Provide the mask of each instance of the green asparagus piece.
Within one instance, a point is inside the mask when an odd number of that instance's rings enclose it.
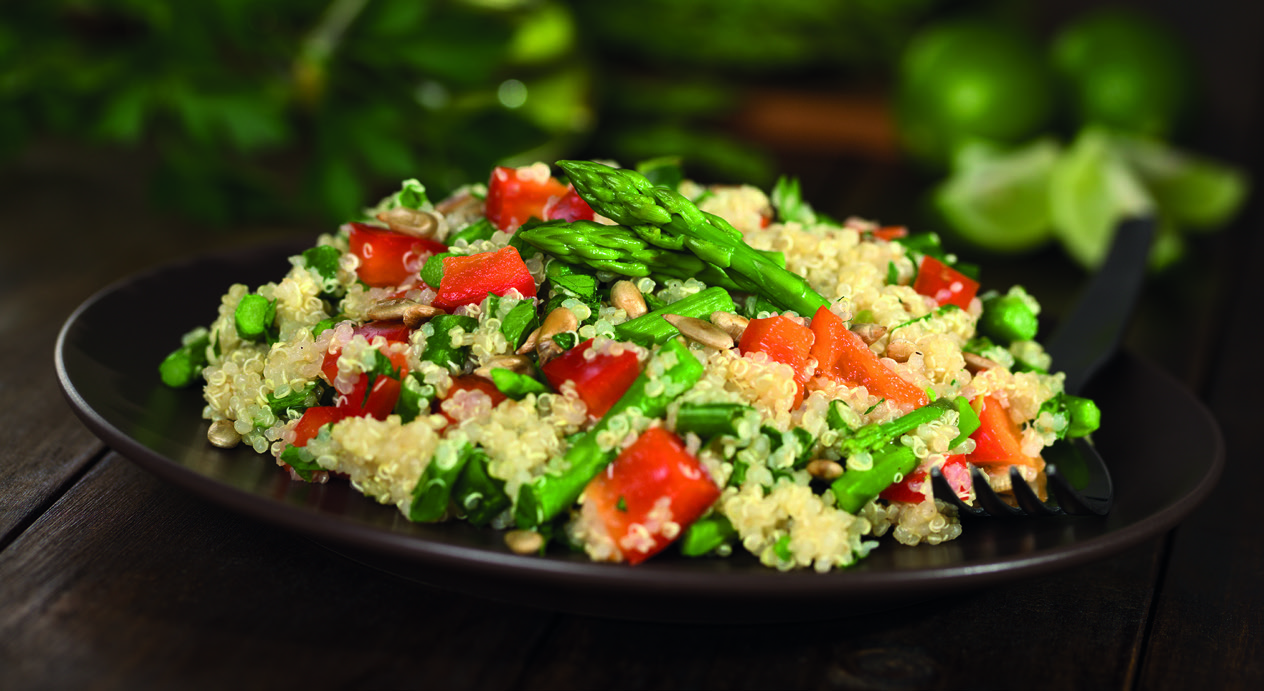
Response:
[[[918,460],[911,448],[896,443],[890,444],[874,453],[872,469],[866,470],[849,470],[831,484],[831,489],[836,498],[838,508],[854,514],[875,498],[898,478],[906,476],[917,467]]]
[[[513,400],[519,400],[531,393],[539,394],[551,391],[549,387],[531,376],[504,368],[493,368],[491,372],[492,380],[497,389]]]
[[[683,404],[678,410],[676,420],[676,430],[677,434],[694,433],[704,440],[719,435],[737,436],[738,432],[736,428],[737,422],[754,409],[750,406],[733,403],[705,403],[701,404]]]
[[[1085,436],[1097,430],[1100,426],[1101,414],[1100,410],[1093,400],[1081,397],[1066,395],[1064,399],[1064,405],[1070,418],[1066,436],[1072,438]]]
[[[870,423],[859,428],[855,433],[839,442],[839,452],[844,457],[867,451],[876,451],[881,447],[916,429],[919,425],[935,420],[949,410],[960,410],[954,399],[942,398],[886,423]],[[977,416],[974,416],[977,426]],[[969,407],[967,401],[964,406]],[[958,397],[964,402],[964,398]]]
[[[979,320],[978,329],[980,333],[1003,345],[1008,345],[1015,341],[1033,340],[1036,336],[1038,329],[1038,316],[1022,298],[1015,294],[989,296],[983,300],[983,312]]]
[[[168,355],[159,365],[159,375],[164,384],[173,388],[182,388],[191,385],[199,376],[207,363],[206,350],[209,345],[209,331],[204,328],[200,328],[186,335],[182,346]]]
[[[491,476],[488,471],[488,456],[480,449],[475,449],[459,478],[452,494],[453,501],[464,513],[467,521],[477,526],[485,526],[511,505],[511,500],[504,490],[504,482]]]
[[[689,252],[662,246],[671,245],[656,234],[658,229],[651,226],[637,227],[606,225],[588,221],[550,221],[519,230],[515,235],[525,242],[567,262],[582,263],[594,269],[631,277],[644,277],[653,274],[683,279],[692,277],[714,286],[735,290],[745,290],[723,270],[705,262]]]
[[[811,288],[803,278],[781,267],[746,244],[740,233],[720,217],[703,212],[690,201],[670,188],[657,186],[635,171],[615,168],[592,162],[576,161],[561,161],[557,164],[564,170],[580,195],[598,213],[626,226],[652,225],[659,227],[665,235],[681,238],[683,247],[702,260],[721,268],[748,292],[759,293],[774,303],[803,315],[810,315],[829,303]]]
[[[234,314],[235,327],[239,336],[246,340],[257,340],[264,339],[272,326],[276,315],[276,300],[270,300],[256,293],[244,295],[238,304]]]
[[[1073,438],[1085,436],[1097,430],[1100,425],[1101,412],[1095,402],[1090,399],[1063,393],[1059,393],[1043,403],[1040,409],[1041,413],[1048,412],[1061,417],[1065,420],[1065,426],[1055,430],[1058,438]]]
[[[667,314],[674,314],[705,319],[715,311],[731,312],[735,309],[730,294],[721,287],[711,287],[616,326],[614,331],[620,340],[631,341],[644,345],[663,343],[679,334],[678,330],[662,317]]]
[[[643,371],[624,394],[597,424],[577,440],[563,456],[566,472],[556,475],[542,475],[521,487],[515,509],[515,520],[519,528],[533,528],[550,520],[575,502],[585,487],[618,453],[613,449],[603,449],[598,442],[599,435],[606,430],[612,419],[632,409],[637,409],[647,417],[662,417],[669,403],[697,383],[703,372],[703,365],[679,340],[670,340],[661,347],[653,357],[665,365],[664,371],[655,381],[656,393],[650,393],[650,377]]]
[[[467,442],[458,448],[451,444],[441,444],[420,478],[412,493],[412,501],[409,511],[409,519],[415,522],[432,522],[442,519],[446,513],[455,486],[463,470],[473,455],[475,447]]]
[[[733,539],[737,534],[730,521],[722,515],[714,514],[700,519],[689,526],[680,542],[680,550],[683,555],[693,557],[702,556],[713,552],[723,544]]]

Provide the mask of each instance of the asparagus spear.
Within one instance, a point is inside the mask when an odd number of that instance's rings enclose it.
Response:
[[[441,520],[446,514],[453,491],[466,465],[474,455],[476,446],[468,442],[461,442],[459,447],[454,443],[442,443],[422,474],[412,492],[412,500],[408,515],[410,520],[417,522],[431,522]]]
[[[876,451],[881,447],[916,429],[919,425],[935,420],[950,410],[957,410],[959,414],[958,426],[961,434],[951,443],[955,446],[962,441],[979,426],[978,417],[964,397],[957,397],[952,399],[942,398],[886,423],[873,423],[862,426],[855,433],[839,442],[839,451],[844,457],[866,451]]]
[[[167,386],[174,388],[181,388],[191,385],[199,376],[207,363],[206,350],[210,343],[208,330],[200,327],[184,336],[182,346],[168,355],[159,366],[160,377]]]
[[[733,290],[751,290],[748,283],[736,280],[722,269],[706,262],[686,251],[678,251],[682,243],[663,242],[654,226],[631,227],[616,225],[606,225],[588,221],[551,221],[519,230],[517,234],[521,240],[567,262],[582,263],[596,269],[631,277],[642,277],[654,274],[683,279],[693,277],[711,285]]]
[[[706,318],[715,311],[732,312],[734,307],[731,297],[727,291],[718,287],[711,287],[616,326],[614,331],[620,340],[632,341],[645,346],[662,343],[678,335],[680,331],[663,317],[667,314],[676,314],[697,318]]]
[[[617,456],[617,449],[603,449],[597,440],[613,418],[632,409],[639,409],[647,418],[661,417],[671,401],[697,383],[703,372],[703,366],[679,340],[670,340],[654,355],[666,365],[662,374],[654,380],[656,386],[650,387],[651,379],[643,372],[597,424],[573,443],[563,457],[568,470],[560,475],[542,475],[520,488],[514,514],[517,527],[529,529],[547,522],[576,501],[588,483]]]
[[[918,460],[911,448],[895,443],[886,446],[874,454],[872,468],[863,471],[855,470],[848,471],[832,483],[831,489],[837,500],[837,506],[841,509],[853,514],[875,498],[898,478],[906,476],[917,467]]]
[[[559,161],[558,165],[564,170],[580,195],[598,213],[628,227],[657,226],[664,234],[681,239],[681,245],[699,259],[722,269],[749,292],[757,292],[781,307],[805,315],[814,314],[819,307],[828,306],[828,302],[811,288],[803,278],[783,268],[745,243],[740,233],[720,217],[702,211],[690,201],[670,188],[655,186],[638,172],[585,161]]]

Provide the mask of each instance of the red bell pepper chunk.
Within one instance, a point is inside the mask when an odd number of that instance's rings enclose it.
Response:
[[[934,298],[939,305],[953,304],[963,309],[968,309],[970,302],[975,296],[979,287],[979,283],[939,260],[928,255],[923,257],[913,289],[920,294]]]
[[[399,379],[382,375],[372,377],[372,389],[370,390],[370,374],[362,373],[350,393],[339,393],[334,408],[344,412],[343,417],[369,415],[382,420],[393,411],[399,395],[400,383],[408,373],[406,352],[398,351],[387,354],[393,366],[399,370]],[[381,336],[389,342],[407,342],[410,330],[400,322],[374,321],[355,328],[354,332],[372,342],[376,336]],[[321,370],[328,382],[332,383],[338,374],[337,361],[341,353],[341,348],[334,348],[326,353]]]
[[[552,177],[542,181],[536,177],[522,174],[518,169],[500,166],[495,168],[490,177],[486,199],[486,217],[494,226],[503,231],[510,232],[532,218],[545,219],[544,209],[551,199],[564,197],[568,191],[568,187]]]
[[[563,196],[556,198],[551,198],[544,206],[542,210],[542,219],[547,220],[564,220],[570,222],[580,220],[593,221],[595,213],[588,203],[580,197],[575,189],[571,186]]]
[[[437,295],[431,304],[435,307],[450,312],[463,305],[479,303],[490,293],[502,296],[515,289],[525,297],[535,297],[536,285],[528,269],[515,248],[507,247],[497,251],[464,256],[443,257],[443,274]]]
[[[655,427],[647,430],[588,484],[584,492],[585,512],[591,511],[601,521],[625,560],[632,564],[638,564],[660,551],[680,535],[720,497],[720,490],[697,459],[689,453],[678,436],[662,428]]]
[[[448,250],[447,246],[437,241],[405,235],[391,230],[360,223],[351,223],[349,229],[349,249],[361,260],[356,272],[361,281],[372,287],[385,287],[398,286],[417,276],[420,269],[428,257]]]
[[[295,438],[291,445],[298,447],[304,447],[316,435],[321,427],[339,421],[347,416],[346,411],[333,406],[308,407],[303,413],[294,429]]]
[[[921,503],[924,499],[924,486],[929,473],[921,467],[900,482],[893,484],[880,493],[880,497],[889,501],[912,503]],[[949,455],[941,467],[942,473],[957,495],[964,500],[969,498],[969,494],[972,484],[965,454]]]
[[[922,407],[930,402],[925,391],[901,378],[898,374],[883,364],[878,356],[854,333],[849,330],[843,320],[825,307],[820,307],[812,319],[811,330],[816,335],[810,355],[817,360],[817,373],[837,379],[851,386],[864,386],[870,394],[895,402],[904,407]]]
[[[884,226],[875,229],[867,233],[872,239],[889,241],[907,237],[909,232],[905,226]]]
[[[542,372],[555,390],[559,390],[566,381],[573,381],[578,396],[587,406],[589,416],[602,417],[627,390],[640,373],[640,363],[635,353],[627,350],[617,356],[599,353],[590,359],[584,355],[593,345],[592,338],[543,365]]]
[[[970,436],[975,442],[975,450],[969,455],[968,460],[977,465],[1022,465],[1043,468],[1042,459],[1025,455],[1021,448],[1021,430],[997,400],[989,395],[982,398],[982,408],[979,412],[981,426]]]
[[[743,333],[739,343],[739,348],[742,353],[753,352],[764,352],[773,360],[790,366],[795,370],[794,378],[798,389],[794,405],[796,407],[802,402],[805,385],[809,377],[807,367],[814,341],[814,334],[812,330],[783,315],[751,320]]]

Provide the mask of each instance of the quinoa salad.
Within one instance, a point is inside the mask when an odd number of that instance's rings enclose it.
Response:
[[[983,290],[976,271],[943,250],[937,237],[855,218],[837,221],[815,212],[785,176],[768,192],[749,185],[702,185],[687,179],[674,159],[659,159],[628,167],[583,160],[494,168],[488,180],[433,200],[416,179],[291,259],[291,270],[272,284],[230,286],[210,324],[192,330],[158,368],[166,385],[202,387],[209,443],[226,448],[248,445],[300,481],[345,483],[416,522],[462,520],[503,533],[507,547],[520,554],[573,549],[594,560],[637,564],[663,551],[706,559],[746,550],[770,568],[826,571],[851,565],[889,539],[908,546],[952,540],[963,532],[955,508],[934,497],[932,470],[968,505],[974,498],[969,468],[977,467],[1004,498],[1014,466],[1044,499],[1044,449],[1060,438],[1087,435],[1099,425],[1093,401],[1068,395],[1036,337],[1039,304],[1019,286]]]

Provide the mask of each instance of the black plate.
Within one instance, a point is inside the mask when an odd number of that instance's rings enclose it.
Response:
[[[1094,439],[1113,471],[1118,501],[1109,517],[968,520],[960,539],[937,546],[904,547],[888,539],[856,567],[827,574],[775,572],[745,555],[727,559],[689,559],[666,553],[638,567],[587,562],[582,556],[558,551],[545,557],[515,555],[505,548],[499,533],[462,524],[420,525],[407,522],[395,509],[368,500],[340,481],[318,486],[292,481],[268,458],[245,448],[223,451],[206,443],[200,391],[166,389],[157,378],[157,365],[185,330],[213,319],[221,296],[234,281],[252,286],[281,278],[288,269],[286,257],[302,248],[276,246],[202,258],[149,271],[102,290],[71,315],[58,338],[55,355],[59,378],[68,400],[85,424],[114,449],[166,480],[238,512],[312,537],[338,552],[409,579],[499,600],[613,617],[706,621],[810,618],[843,615],[1047,573],[1113,555],[1171,529],[1207,496],[1221,473],[1225,451],[1219,426],[1197,399],[1154,365],[1126,354],[1115,359],[1089,390],[1103,408],[1104,427]]]

